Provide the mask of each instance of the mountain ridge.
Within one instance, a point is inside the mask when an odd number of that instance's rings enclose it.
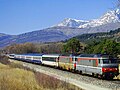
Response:
[[[29,32],[17,35],[10,35],[4,34],[0,34],[0,47],[2,47],[10,45],[14,43],[20,43],[31,42],[35,43],[48,42],[52,42],[63,41],[67,39],[71,38],[75,36],[89,33],[106,32],[120,28],[120,14],[118,8],[117,10],[111,11],[108,12],[104,14],[104,15],[97,19],[95,19],[92,21],[86,21],[82,20],[70,19],[71,18],[64,19],[65,21],[59,23],[62,23],[58,25],[58,24],[48,28],[40,30]],[[78,26],[82,25],[81,26],[81,27]],[[94,25],[91,25],[92,24]]]
[[[99,26],[104,24],[113,23],[120,22],[120,10],[118,9],[114,10],[111,10],[104,14],[104,15],[97,19],[93,19],[88,21],[82,20],[80,20],[69,18],[64,19],[63,21],[56,25],[54,26],[65,26],[70,27],[83,28],[87,28]]]

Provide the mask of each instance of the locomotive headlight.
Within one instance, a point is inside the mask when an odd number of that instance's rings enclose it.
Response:
[[[105,71],[108,69],[104,68]]]
[[[119,69],[115,68],[116,71]]]
[[[106,68],[102,68],[103,73],[104,72],[107,72],[108,69]]]

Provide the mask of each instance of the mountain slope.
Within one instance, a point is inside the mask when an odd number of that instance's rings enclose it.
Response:
[[[6,39],[8,39],[13,37],[13,35],[9,35],[1,33],[0,34],[0,42]],[[1,42],[1,44],[2,44],[2,43]]]
[[[4,37],[6,36],[0,37],[0,47],[2,47],[15,43],[19,43],[32,42],[36,43],[45,42],[52,42],[64,40],[69,38],[61,32],[55,31],[50,30],[50,32],[48,28],[48,30],[42,30],[30,32],[18,35],[12,36],[10,36],[7,38]]]
[[[106,13],[102,16],[100,18],[88,21],[72,19],[68,18],[64,20],[60,23],[49,28],[43,29],[44,30],[39,30],[31,32],[25,33],[18,35],[12,35],[0,34],[0,47],[3,47],[9,45],[13,43],[18,43],[33,42],[37,43],[44,42],[54,42],[68,39],[78,35],[80,35],[88,33],[107,32],[120,28],[120,14],[118,9],[116,10],[110,11]]]
[[[87,43],[89,43],[93,41],[100,41],[104,39],[108,39],[117,40],[115,41],[120,42],[120,28],[113,31],[107,32],[100,32],[96,33],[84,34],[76,36],[76,38],[77,38],[81,41]]]

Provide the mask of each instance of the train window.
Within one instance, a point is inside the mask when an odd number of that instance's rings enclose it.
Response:
[[[111,59],[111,61],[110,59],[111,63],[117,63],[119,61],[116,59]]]
[[[16,58],[20,58],[20,56],[16,56]]]
[[[88,61],[91,62],[91,60]]]
[[[21,56],[21,58],[25,58],[25,56]]]
[[[54,57],[42,57],[43,62],[44,61],[48,61],[55,62],[56,60],[56,58]]]
[[[109,63],[109,60],[107,59],[103,59],[103,63],[105,64]]]
[[[112,63],[117,63],[117,59],[103,59],[103,63],[105,64]]]
[[[40,57],[33,57],[34,60],[40,60],[42,58]]]
[[[70,62],[70,58],[68,57],[63,57],[65,58],[62,57],[60,58],[59,59],[60,62],[69,63]]]
[[[31,59],[31,57],[30,56],[26,56],[26,59]]]
[[[15,55],[11,55],[9,56],[13,56]]]

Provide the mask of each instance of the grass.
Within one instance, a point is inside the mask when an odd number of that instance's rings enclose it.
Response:
[[[0,90],[83,90],[79,88],[74,85],[72,85],[63,81],[61,81],[55,78],[38,72],[34,72],[34,71],[24,67],[19,63],[12,63],[7,60],[7,58],[0,58],[0,63],[1,61],[0,66]]]
[[[0,64],[0,90],[43,90],[38,84],[36,81],[35,77],[33,72],[25,70],[24,70],[17,68],[12,68],[6,65]]]

